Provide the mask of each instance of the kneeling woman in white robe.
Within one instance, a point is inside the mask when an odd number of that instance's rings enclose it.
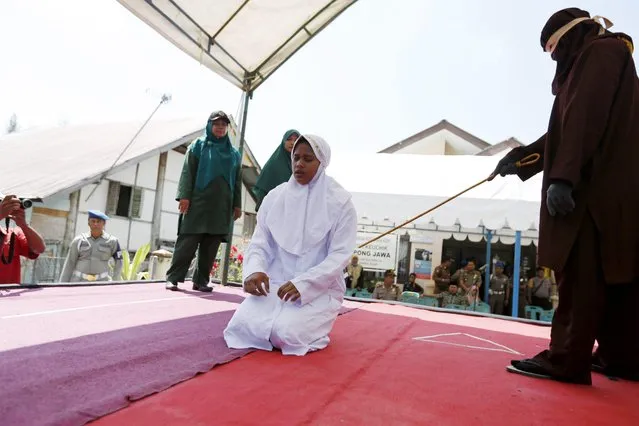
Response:
[[[330,162],[330,148],[322,138],[311,135],[299,137],[292,150],[293,174],[289,181],[278,186],[265,197],[258,213],[256,229],[245,255],[244,272],[244,290],[249,294],[235,313],[224,332],[225,341],[230,348],[253,348],[270,351],[276,346],[286,355],[304,355],[308,352],[325,348],[330,340],[328,336],[339,313],[345,290],[343,271],[353,253],[356,244],[357,218],[350,194],[333,179],[324,173]]]

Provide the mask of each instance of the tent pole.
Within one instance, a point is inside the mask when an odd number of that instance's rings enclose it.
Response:
[[[513,277],[513,292],[512,313],[512,317],[518,318],[519,299],[520,287],[520,280],[521,238],[521,231],[516,231],[515,238],[514,254]]]
[[[242,166],[244,150],[244,144],[246,124],[249,100],[253,94],[247,90],[244,91],[243,100],[243,109],[240,122],[239,143],[240,163],[239,178],[242,185]],[[228,276],[230,261],[231,250],[233,241],[233,235],[234,223],[232,220],[224,257],[224,265],[221,282],[225,287],[228,283]]]
[[[484,283],[484,300],[486,303],[490,303],[489,297],[490,281],[491,268],[492,264],[491,258],[492,258],[491,254],[491,250],[492,230],[486,230],[486,263]]]

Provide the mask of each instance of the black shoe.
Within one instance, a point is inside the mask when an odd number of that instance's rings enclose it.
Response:
[[[537,359],[531,358],[533,359],[515,360],[511,361],[511,365],[507,367],[507,371],[512,373],[524,375],[530,377],[545,379],[549,379],[561,382],[568,383],[586,385],[592,385],[590,374],[589,372],[583,376],[575,377],[560,376]]]
[[[605,374],[605,368],[599,357],[595,354],[594,353],[591,359],[591,369],[594,373],[595,372],[602,374]]]
[[[526,359],[522,360],[512,360],[510,366],[507,366],[507,371],[518,374],[525,375],[531,377],[540,378],[551,379],[551,375],[534,359]]]
[[[606,376],[612,380],[622,379],[628,381],[639,382],[639,371],[625,371],[621,369],[615,368],[605,365],[597,355],[593,353],[591,368],[592,371]]]
[[[173,283],[169,281],[167,281],[165,288],[165,289],[173,291],[178,291],[179,289],[177,283]]]
[[[207,286],[206,284],[204,285],[198,285],[194,283],[192,288],[193,290],[202,292],[209,293],[213,291],[212,287]]]

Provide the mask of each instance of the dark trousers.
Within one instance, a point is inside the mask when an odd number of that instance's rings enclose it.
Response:
[[[185,279],[192,260],[197,250],[197,264],[193,274],[193,283],[199,286],[206,286],[210,280],[210,272],[222,240],[225,236],[221,235],[201,234],[179,234],[177,238],[174,251],[171,265],[167,273],[167,281],[174,283],[183,282]]]
[[[492,313],[498,315],[503,315],[504,313],[505,297],[504,293],[499,295],[494,294],[489,296],[489,300]]]
[[[552,302],[547,298],[540,298],[536,296],[533,295],[531,298],[532,304],[533,306],[537,306],[540,307],[545,310],[550,310],[554,307],[553,306]]]
[[[639,381],[639,310],[636,306],[639,299],[639,279],[635,283],[620,285],[611,285],[606,288],[606,299],[602,318],[599,323],[596,336],[598,347],[596,354],[599,364],[612,374],[622,377],[631,377]]]
[[[626,371],[637,371],[639,360],[639,311],[636,306],[639,295],[639,282],[623,284],[606,284],[603,276],[597,231],[592,218],[587,214],[583,222],[578,235],[563,271],[556,273],[558,280],[559,303],[554,315],[552,323],[550,348],[534,357],[555,377],[583,384],[592,384],[590,375],[593,346],[596,339],[600,343],[598,352],[606,363]]]
[[[345,280],[345,284],[346,288],[350,288],[349,289],[353,288],[353,282],[352,277],[347,277]]]

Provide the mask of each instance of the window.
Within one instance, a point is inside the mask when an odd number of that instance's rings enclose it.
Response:
[[[113,215],[122,217],[137,218],[141,218],[141,210],[143,199],[143,189],[138,187],[134,187],[122,184],[118,182],[110,181],[108,193],[106,213],[108,215]]]

